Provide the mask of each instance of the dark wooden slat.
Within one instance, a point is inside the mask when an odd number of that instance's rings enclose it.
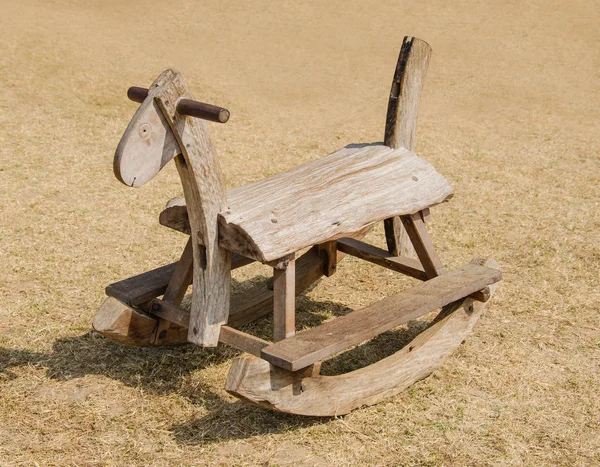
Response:
[[[275,365],[290,371],[301,369],[341,351],[367,340],[429,312],[465,297],[501,279],[501,271],[473,264],[469,264],[461,268],[417,285],[395,296],[387,298],[356,312],[327,322],[321,325],[264,348],[260,357]]]
[[[232,253],[231,266],[231,270],[233,270],[255,262],[255,260],[247,257],[245,257],[236,253]]]
[[[410,276],[422,280],[427,280],[428,278],[420,262],[416,260],[399,256],[395,256],[382,249],[351,238],[342,238],[337,241],[337,249],[343,252],[378,265]]]
[[[165,293],[178,263],[176,262],[146,272],[112,284],[108,285],[105,290],[107,295],[113,297],[130,306],[137,306]],[[254,262],[254,260],[234,253],[232,254],[231,269],[233,270]]]
[[[263,348],[271,344],[270,342],[227,326],[223,325],[221,328],[219,340],[221,342],[256,356],[260,356],[260,353]],[[190,312],[174,304],[158,299],[154,299],[151,308],[151,314],[161,319],[178,325],[183,328],[188,328]]]
[[[117,299],[126,304],[132,306],[137,306],[154,298],[163,294],[166,290],[169,282],[176,268],[177,262],[175,262],[146,272],[115,283],[111,284],[106,287],[106,294]]]
[[[191,237],[187,243],[168,285],[163,298],[164,300],[177,305],[182,301],[188,288],[192,281],[193,271],[193,259]]]

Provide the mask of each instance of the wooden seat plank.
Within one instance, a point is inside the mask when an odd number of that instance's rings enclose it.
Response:
[[[392,149],[380,143],[348,146],[323,158],[304,164],[286,172],[243,186],[230,189],[227,193],[227,209],[219,213],[219,239],[222,247],[263,262],[272,261],[309,246],[348,236],[375,222],[397,215],[411,214],[444,201],[452,195],[452,189],[448,182],[426,161],[405,148]],[[172,200],[161,216],[161,223],[183,231],[188,230],[183,200]]]
[[[501,280],[501,271],[474,264],[469,265],[419,284],[399,294],[382,300],[363,309],[327,322],[317,327],[301,332],[290,338],[266,347],[262,350],[261,357],[273,364],[290,371],[296,371],[348,348],[358,344],[425,314],[467,296]]]

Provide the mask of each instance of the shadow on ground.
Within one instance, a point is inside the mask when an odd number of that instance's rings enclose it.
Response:
[[[8,379],[17,378],[10,368],[28,365],[45,369],[49,378],[65,381],[90,375],[102,375],[136,388],[141,387],[146,393],[163,394],[176,393],[195,404],[202,405],[208,412],[207,416],[171,427],[175,439],[182,444],[200,444],[231,439],[242,439],[261,434],[279,432],[326,422],[323,418],[298,417],[271,411],[246,403],[224,397],[210,388],[192,382],[190,375],[199,370],[229,361],[241,352],[226,346],[205,349],[190,345],[153,348],[128,347],[111,341],[91,331],[80,336],[55,340],[52,351],[47,353],[0,347],[0,375]],[[322,368],[322,375],[340,374],[360,368],[392,354],[405,345],[426,327],[428,323],[413,321],[405,328],[384,333],[364,344],[354,348],[325,362]],[[297,298],[297,323],[300,328],[316,326],[327,319],[349,313],[351,309],[338,303],[314,301],[304,294]],[[268,316],[245,326],[247,331],[265,338],[270,338],[272,325]]]

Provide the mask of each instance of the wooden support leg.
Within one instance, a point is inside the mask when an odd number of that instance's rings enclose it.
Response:
[[[416,256],[414,248],[406,231],[402,224],[400,217],[396,216],[385,220],[384,219],[385,234],[388,251],[395,257],[400,256],[410,258],[415,258]]]
[[[442,264],[435,250],[424,223],[424,219],[427,213],[418,213],[401,217],[404,227],[424,268],[426,273],[429,278],[437,277],[445,272]]]
[[[274,269],[273,294],[274,292],[273,341],[277,342],[292,336],[295,334],[295,255],[293,254],[271,263]]]
[[[193,254],[192,239],[190,237],[183,252],[172,276],[166,291],[163,297],[163,301],[176,305],[180,304],[184,297],[188,287],[192,283],[193,271]],[[160,345],[165,337],[172,323],[164,319],[159,319],[154,333],[152,338],[151,343],[155,345]]]
[[[336,272],[337,268],[337,241],[334,240],[318,245],[320,255],[325,257],[324,270],[323,274],[327,277],[332,276]]]

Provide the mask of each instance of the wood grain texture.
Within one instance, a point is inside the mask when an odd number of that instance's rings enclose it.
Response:
[[[224,343],[240,350],[250,353],[251,355],[260,356],[260,351],[265,347],[272,343],[247,333],[240,331],[228,326],[221,326],[219,342]],[[178,306],[163,300],[155,299],[152,304],[151,311],[152,316],[168,322],[183,328],[187,328],[190,316],[190,312]]]
[[[397,148],[403,147],[414,152],[417,120],[421,93],[431,53],[431,48],[427,43],[419,39],[408,36],[404,38],[394,73],[388,104],[384,142],[388,147]],[[399,217],[392,217],[384,221],[388,250],[395,256],[403,256],[413,258],[417,255]]]
[[[136,306],[146,302],[158,296],[163,295],[176,268],[178,262],[175,262],[143,273],[109,285],[105,289],[106,294],[132,306]]]
[[[334,376],[311,376],[302,371],[290,372],[273,366],[261,359],[250,356],[239,357],[234,360],[226,382],[226,391],[242,399],[277,411],[308,416],[333,416],[342,415],[362,406],[372,405],[398,394],[414,383],[426,377],[442,365],[467,336],[481,315],[487,304],[474,301],[469,297],[445,306],[431,325],[403,348],[394,354],[366,367],[345,374]],[[485,266],[496,269],[498,264],[490,259]],[[490,287],[492,295],[498,284],[494,284]]]
[[[123,344],[139,346],[150,346],[151,342],[157,322],[157,320],[121,302],[113,297],[108,297],[99,309],[93,321],[92,326],[95,331],[108,338]],[[187,340],[187,329],[176,326],[172,326],[167,335],[161,342],[162,345],[169,345],[185,343]]]
[[[230,269],[231,255],[229,251],[219,246],[217,217],[219,212],[227,206],[220,165],[205,122],[198,119],[178,114],[175,109],[180,98],[193,98],[180,74],[172,70],[168,70],[162,73],[150,90],[162,113],[177,141],[183,155],[176,157],[176,164],[182,183],[190,222],[194,261],[193,280],[193,293],[188,340],[198,345],[210,347],[217,345],[221,326],[227,322],[230,302]]]
[[[302,332],[293,337],[283,340],[263,349],[261,357],[273,364],[290,371],[295,371],[376,336],[391,329],[462,298],[500,280],[501,276],[500,271],[473,264],[469,264],[459,269],[419,284],[391,297],[386,298],[363,309],[329,321],[319,326]]]
[[[168,201],[164,209],[159,216],[159,223],[164,226],[168,227],[186,234],[190,236],[191,232],[185,199],[180,197],[176,197]]]
[[[422,280],[427,280],[427,276],[420,262],[416,260],[399,256],[394,256],[386,251],[355,239],[347,238],[338,239],[337,244],[339,250],[343,252],[378,265],[410,276]]]
[[[414,247],[416,253],[425,271],[428,278],[432,278],[445,273],[442,263],[437,254],[423,220],[423,217],[420,212],[409,215],[400,216],[405,229]]]
[[[273,272],[273,340],[276,342],[293,336],[295,332],[295,259],[293,256],[286,259],[282,266],[274,267]]]
[[[403,147],[410,150],[414,150],[416,127],[420,98],[431,54],[431,47],[424,41],[414,37],[406,36],[403,41],[393,78],[388,105],[384,140],[384,144],[394,149]]]
[[[232,297],[229,316],[228,325],[232,327],[239,327],[269,314],[273,309],[273,288],[268,284],[273,280],[268,280]],[[323,276],[324,258],[318,253],[318,248],[314,247],[298,258],[296,262],[296,280],[295,293],[300,294]],[[155,327],[146,326],[147,319],[132,320],[127,315],[124,319],[134,323],[140,323],[144,325],[143,329],[130,326],[112,327],[110,332],[102,333],[107,338],[130,345],[141,346],[148,346]],[[183,343],[187,342],[187,329],[183,333],[179,330],[175,333],[171,332],[161,344],[163,345]],[[111,318],[104,317],[103,314],[111,314],[111,307],[100,307],[94,319],[111,323],[120,318],[117,314]],[[148,318],[146,314],[128,307],[120,307],[117,309],[126,314],[133,313]],[[368,228],[363,231],[357,233],[356,238],[362,238],[371,230]],[[337,251],[337,262],[341,261],[347,254]],[[170,274],[164,281],[163,286],[165,290],[169,281]],[[235,255],[233,255],[232,268],[236,268]],[[187,323],[190,318],[179,316]],[[150,300],[157,295],[152,295],[144,301]],[[167,266],[174,268],[177,262]],[[247,258],[236,256],[243,261]]]
[[[219,214],[220,245],[230,250],[263,262],[271,261],[311,245],[350,236],[373,223],[397,214],[409,214],[448,199],[452,194],[452,187],[431,165],[411,152],[404,149],[392,150],[380,144],[349,146],[321,159],[299,166],[287,172],[244,186],[231,189],[227,191],[228,209]],[[180,230],[185,226],[181,201],[170,201],[171,206],[161,213],[161,224]]]
[[[179,145],[167,121],[160,110],[154,98],[159,89],[173,78],[175,72],[169,69],[157,78],[150,89],[148,95],[137,110],[122,136],[115,153],[113,164],[114,173],[117,179],[128,186],[137,187],[146,183],[151,179],[175,156],[181,153]]]
[[[387,247],[392,256],[402,256],[411,259],[416,258],[416,254],[411,241],[405,229],[399,216],[395,216],[384,220],[384,228]]]
[[[327,277],[331,277],[337,270],[337,241],[334,240],[320,244],[318,247],[320,254],[325,257],[326,261],[324,267],[324,275]]]

